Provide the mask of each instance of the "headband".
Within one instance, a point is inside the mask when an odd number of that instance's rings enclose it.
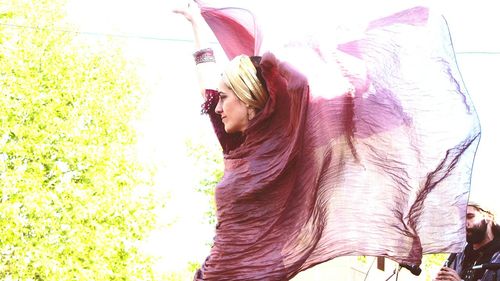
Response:
[[[239,55],[229,62],[223,76],[224,81],[234,92],[239,99],[249,106],[258,109],[262,109],[267,101],[268,97],[268,94],[265,88],[259,80],[257,76],[257,71],[249,56],[243,55]]]

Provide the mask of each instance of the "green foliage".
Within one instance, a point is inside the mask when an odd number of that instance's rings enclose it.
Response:
[[[215,187],[222,177],[223,173],[222,152],[219,145],[208,142],[206,137],[198,137],[186,141],[186,147],[188,152],[188,156],[193,160],[193,167],[192,172],[198,181],[197,191],[205,195],[209,204],[205,213],[208,223],[215,226],[216,218],[215,196],[214,195]],[[196,262],[188,262],[185,268],[181,268],[174,272],[170,272],[166,277],[166,281],[177,281],[190,280],[194,276],[195,272],[202,265]],[[212,243],[207,241],[207,244]]]
[[[154,218],[150,215],[155,203],[149,190],[151,174],[135,159],[136,134],[130,124],[140,113],[141,90],[138,78],[119,50],[108,43],[101,48],[93,49],[75,40],[75,34],[54,31],[49,28],[61,19],[63,7],[61,1],[44,0],[40,1],[12,1],[0,18],[18,24],[48,28],[35,29],[0,26],[0,107],[2,111],[0,118],[0,232],[0,279],[29,280],[152,280],[154,275],[149,265],[151,261],[139,251],[138,243],[153,226]]]
[[[367,264],[367,256],[357,256],[357,262],[363,264],[363,265]]]
[[[197,269],[201,268],[201,264],[192,262],[187,263],[187,267],[180,271],[174,272],[172,272],[167,275],[163,278],[167,281],[180,281],[191,280],[193,277]]]
[[[214,191],[216,185],[221,179],[223,175],[223,171],[222,152],[219,146],[211,146],[201,142],[197,142],[193,140],[187,140],[186,145],[189,152],[189,156],[195,160],[195,166],[200,182],[197,190],[207,196],[207,198],[210,202],[210,207],[206,212],[207,218],[211,224],[215,224],[216,218],[216,211]]]
[[[449,254],[439,253],[441,254],[432,254],[424,255],[422,259],[422,267],[421,265],[422,271],[426,273],[426,280],[429,281],[434,279],[436,270],[434,269],[441,267],[446,259],[448,258]]]

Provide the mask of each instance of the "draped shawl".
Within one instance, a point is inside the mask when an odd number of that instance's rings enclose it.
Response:
[[[227,135],[211,106],[209,113],[224,151],[224,176],[215,191],[218,221],[214,243],[209,256],[195,276],[195,280],[288,280],[299,272],[322,262],[344,255],[363,255],[387,257],[400,263],[420,265],[422,254],[460,251],[465,239],[465,210],[468,197],[473,160],[480,138],[479,120],[459,73],[446,23],[441,16],[433,17],[426,7],[415,7],[370,22],[356,40],[341,42],[333,49],[324,48],[314,40],[288,42],[281,51],[264,53],[261,65],[270,96],[265,108],[254,118],[243,136]],[[260,34],[250,11],[241,9],[215,9],[200,3],[204,18],[213,30],[229,59],[239,54],[260,55]]]

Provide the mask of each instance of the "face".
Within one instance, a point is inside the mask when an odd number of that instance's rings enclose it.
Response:
[[[215,112],[221,116],[224,126],[226,133],[232,133],[243,132],[248,127],[249,121],[255,115],[254,111],[250,108],[238,98],[232,90],[222,81],[219,84],[219,101],[216,107]]]
[[[476,244],[481,242],[485,239],[487,231],[487,224],[485,216],[479,211],[474,208],[475,207],[468,206],[467,209],[466,235],[466,239],[469,244]]]

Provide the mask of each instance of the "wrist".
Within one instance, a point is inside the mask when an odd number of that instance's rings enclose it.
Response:
[[[192,25],[193,29],[198,28],[204,21],[204,19],[200,13],[196,13],[191,15],[190,21]]]
[[[215,63],[216,62],[213,51],[211,48],[203,48],[193,53],[193,56],[197,65],[203,63],[213,62]]]

